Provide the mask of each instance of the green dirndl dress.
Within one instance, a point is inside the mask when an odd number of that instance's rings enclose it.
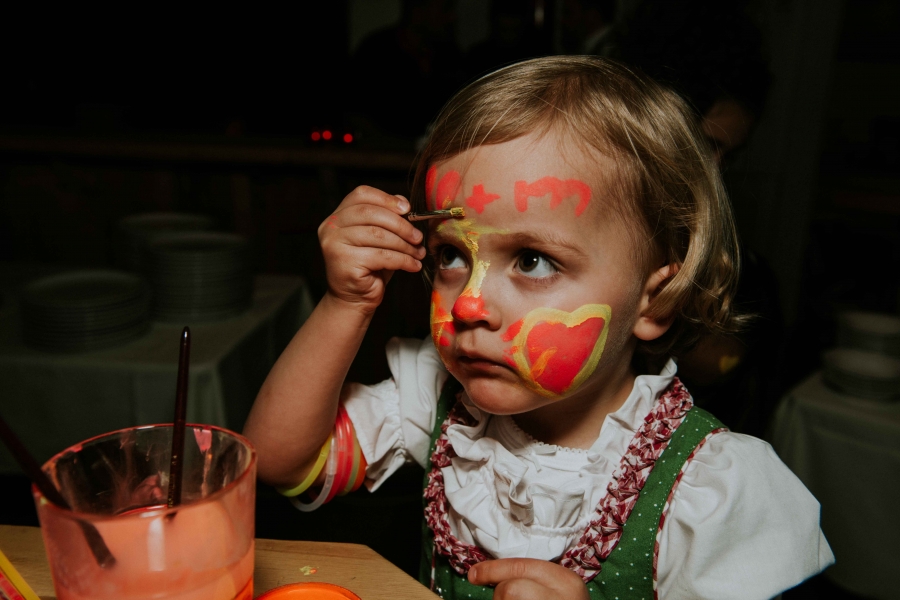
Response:
[[[684,406],[674,423],[670,420],[654,429],[651,412],[629,449],[633,448],[642,432],[646,435],[648,430],[659,442],[659,432],[670,435],[667,444],[655,461],[620,529],[620,534],[612,540],[585,539],[592,534],[590,528],[582,537],[580,557],[588,556],[587,562],[571,556],[572,549],[564,557],[562,563],[583,576],[592,599],[656,599],[656,561],[658,553],[657,535],[664,523],[668,503],[686,465],[710,435],[726,429],[720,421],[704,410],[693,406],[688,394],[676,379],[661,398],[676,392],[680,397],[674,404]],[[451,419],[461,385],[451,377],[443,388],[438,404],[424,486],[426,520],[423,524],[423,553],[420,569],[420,581],[446,600],[492,599],[493,588],[471,584],[451,563],[450,554],[459,569],[467,572],[468,566],[460,563],[459,556],[435,550],[435,503],[435,478],[440,479],[439,494],[443,495],[442,475],[434,463],[439,442]],[[605,547],[609,553],[605,558],[589,560],[595,552],[592,548]],[[492,558],[472,546],[475,561]],[[460,403],[458,412],[468,414]],[[601,503],[612,500],[609,494]],[[661,405],[658,401],[654,411]]]

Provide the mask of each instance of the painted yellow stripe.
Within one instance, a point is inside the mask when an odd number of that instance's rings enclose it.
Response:
[[[26,600],[40,600],[31,588],[19,574],[4,554],[0,550],[0,575],[4,576],[15,588],[22,596]]]

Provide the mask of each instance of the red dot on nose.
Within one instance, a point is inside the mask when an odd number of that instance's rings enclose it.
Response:
[[[352,134],[346,132],[343,136],[343,141],[348,144],[352,142],[353,138]]]
[[[332,137],[332,133],[330,130],[326,130],[322,132],[322,138],[325,140],[330,140]]]
[[[454,318],[461,321],[469,321],[482,320],[488,318],[488,313],[485,307],[483,299],[479,296],[475,297],[467,295],[461,295],[454,304],[451,313]]]

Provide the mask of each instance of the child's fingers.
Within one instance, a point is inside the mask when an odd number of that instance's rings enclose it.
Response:
[[[371,204],[357,203],[340,209],[325,222],[328,227],[342,228],[371,225],[387,230],[412,244],[422,243],[423,235],[413,224],[395,212],[384,207]]]
[[[356,188],[345,198],[341,205],[342,208],[348,208],[355,205],[364,204],[378,206],[391,211],[399,215],[406,214],[410,209],[410,205],[407,199],[399,195],[392,195],[372,187],[363,185]]]
[[[343,238],[347,244],[363,248],[376,248],[396,251],[407,254],[419,260],[423,259],[426,253],[424,246],[411,244],[396,234],[378,226],[353,226],[345,229]]]
[[[490,560],[479,563],[469,570],[468,578],[471,583],[479,585],[495,585],[508,579],[527,578],[532,570],[540,568],[540,564],[550,564],[543,560],[524,559],[504,559]]]
[[[554,600],[547,587],[540,583],[529,579],[514,579],[503,581],[496,586],[493,596],[493,600]],[[572,600],[567,597],[566,600]]]
[[[358,265],[364,265],[365,269],[372,272],[385,270],[389,271],[402,270],[412,272],[418,272],[421,268],[421,262],[409,254],[384,248],[356,247],[349,251],[351,261]]]
[[[522,558],[513,558],[484,561],[472,567],[468,574],[469,582],[478,585],[497,585],[494,597],[498,600],[516,598],[533,599],[564,598],[571,599],[588,598],[585,586],[581,578],[572,571],[557,564],[542,560]]]

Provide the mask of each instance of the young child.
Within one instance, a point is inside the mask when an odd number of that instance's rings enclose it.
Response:
[[[676,376],[675,358],[704,331],[729,332],[741,325],[730,304],[737,268],[734,226],[715,163],[686,106],[676,95],[612,62],[586,57],[551,57],[515,64],[482,78],[458,93],[441,114],[418,165],[413,198],[417,210],[464,208],[465,217],[430,220],[424,235],[403,216],[412,208],[406,199],[363,186],[352,192],[318,230],[327,265],[328,292],[275,365],[258,396],[244,431],[258,447],[260,478],[293,491],[329,482],[322,467],[341,402],[348,415],[367,466],[365,483],[372,491],[404,463],[413,460],[426,468],[423,582],[445,598],[770,598],[827,567],[834,559],[819,527],[819,504],[762,440],[728,432],[715,418],[696,407]],[[393,378],[372,387],[343,383],[346,372],[394,270],[420,271],[427,254],[432,265],[432,340],[392,340],[386,348]]]

